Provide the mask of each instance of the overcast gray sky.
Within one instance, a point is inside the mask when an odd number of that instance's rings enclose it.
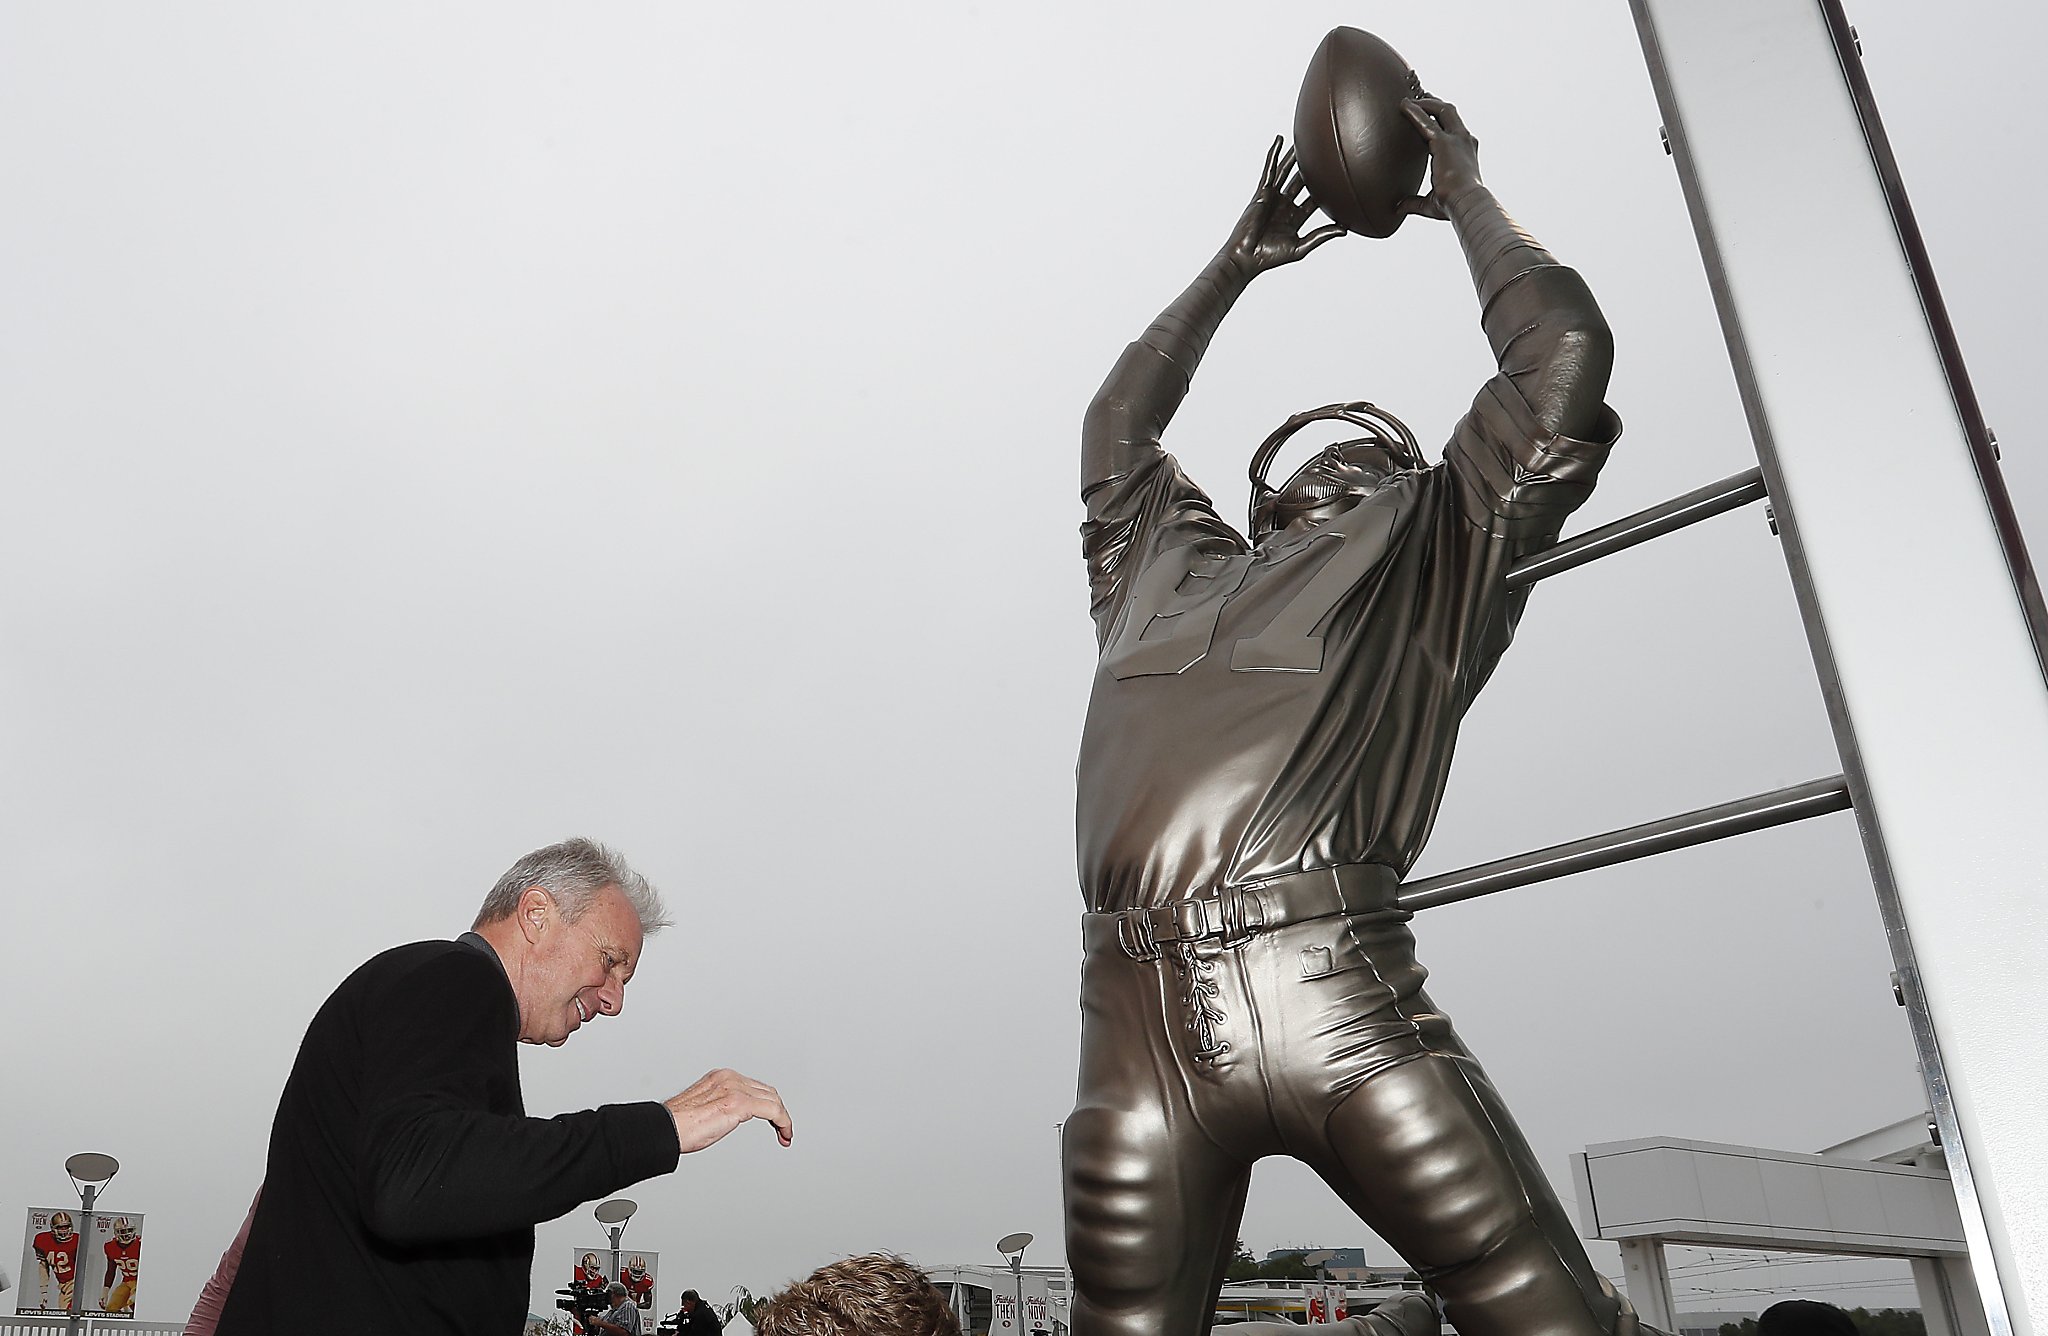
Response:
[[[1468,115],[1496,193],[1600,294],[1620,344],[1611,398],[1628,429],[1580,526],[1588,528],[1754,463],[1625,3],[1463,4],[334,5],[9,3],[0,9],[0,367],[0,820],[17,863],[0,940],[0,1228],[69,1194],[62,1158],[92,1148],[123,1159],[108,1205],[149,1214],[142,1318],[180,1320],[259,1181],[271,1110],[307,1018],[341,976],[388,944],[455,933],[518,853],[578,831],[616,843],[668,891],[682,926],[652,943],[623,1016],[523,1061],[533,1111],[667,1095],[716,1064],[777,1082],[798,1119],[792,1150],[754,1126],[641,1188],[629,1244],[661,1252],[663,1291],[773,1285],[836,1255],[886,1246],[934,1263],[990,1260],[999,1234],[1035,1231],[1030,1263],[1059,1261],[1055,1124],[1070,1108],[1077,1029],[1071,766],[1094,653],[1075,534],[1076,425],[1109,362],[1210,255],[1241,207],[1316,41],[1338,22],[1379,30]],[[1813,1150],[1924,1107],[1853,825],[1843,816],[1427,914],[1416,926],[1434,983],[1568,1195],[1565,1156],[1585,1143],[1658,1133]],[[1424,874],[1838,770],[1778,549],[1755,507],[1544,585],[1467,729]],[[2027,396],[2041,348],[2039,6],[1856,0],[1851,13],[2023,521],[2046,542],[2048,478]],[[1225,327],[1168,442],[1235,515],[1249,448],[1296,408],[1368,396],[1439,442],[1491,366],[1449,230],[1415,223],[1385,242],[1346,238],[1258,284]],[[1364,1231],[1305,1171],[1271,1162],[1256,1179],[1242,1234],[1251,1247],[1364,1242]],[[561,1256],[601,1235],[585,1211],[539,1229],[542,1292]]]

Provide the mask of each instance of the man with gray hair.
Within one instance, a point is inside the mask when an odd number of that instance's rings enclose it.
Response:
[[[588,839],[571,839],[519,859],[488,894],[472,929],[454,941],[420,942],[386,951],[357,969],[324,1003],[308,1028],[274,1120],[265,1180],[216,1329],[220,1336],[255,1336],[288,1329],[303,1333],[458,1333],[516,1331],[524,1318],[536,1223],[675,1167],[681,1155],[708,1147],[751,1118],[770,1122],[784,1146],[792,1140],[791,1118],[774,1088],[729,1070],[713,1071],[666,1102],[623,1103],[542,1120],[524,1115],[514,1041],[557,1046],[594,1017],[619,1015],[646,936],[667,925],[658,894],[614,852]]]
[[[606,1287],[605,1296],[612,1306],[607,1312],[591,1317],[589,1325],[605,1336],[642,1336],[642,1326],[639,1312],[626,1285],[614,1280]]]

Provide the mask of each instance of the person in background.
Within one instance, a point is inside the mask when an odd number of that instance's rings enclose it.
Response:
[[[960,1325],[946,1298],[919,1268],[900,1256],[871,1253],[828,1264],[769,1298],[751,1315],[757,1336],[961,1336]]]
[[[712,1306],[704,1302],[696,1289],[687,1289],[681,1295],[681,1305],[676,1317],[676,1336],[721,1336],[724,1324]]]
[[[593,1317],[588,1324],[593,1330],[608,1336],[641,1336],[642,1326],[638,1308],[626,1286],[622,1282],[614,1281],[606,1286],[605,1295],[612,1306],[607,1312]]]
[[[1814,1300],[1794,1299],[1777,1303],[1764,1310],[1757,1320],[1757,1336],[1858,1336],[1857,1329],[1849,1313],[1834,1305]]]
[[[214,1336],[223,1302],[234,1281],[261,1195],[260,1187],[236,1234],[218,1263],[215,1271],[204,1284],[184,1328],[184,1336]]]

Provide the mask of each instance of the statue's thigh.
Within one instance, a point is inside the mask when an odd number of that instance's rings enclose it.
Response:
[[[1219,1147],[1188,1104],[1189,1083],[1164,1032],[1156,967],[1098,955],[1084,965],[1082,1059],[1077,1103],[1063,1130],[1067,1247],[1076,1287],[1075,1336],[1165,1336],[1204,1329],[1221,1275],[1230,1257],[1250,1172],[1250,1160]]]
[[[1596,1273],[1498,1096],[1471,1058],[1434,1052],[1376,1074],[1348,1094],[1327,1120],[1325,1143],[1311,1163],[1370,1227],[1427,1276],[1446,1302],[1446,1313],[1464,1336],[1589,1336],[1614,1332],[1625,1310]]]

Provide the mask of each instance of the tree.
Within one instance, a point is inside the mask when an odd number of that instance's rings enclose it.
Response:
[[[1283,1280],[1320,1280],[1329,1278],[1324,1269],[1307,1263],[1303,1252],[1287,1252],[1276,1255],[1259,1265],[1255,1273],[1255,1278]]]
[[[718,1307],[722,1321],[729,1322],[737,1314],[745,1317],[750,1325],[753,1325],[755,1312],[766,1300],[755,1297],[744,1284],[734,1286],[732,1291],[733,1299],[727,1304]]]
[[[1226,1279],[1232,1281],[1263,1279],[1288,1280],[1313,1280],[1328,1279],[1324,1269],[1306,1264],[1304,1252],[1294,1251],[1280,1253],[1260,1263],[1240,1239],[1235,1241],[1232,1258],[1226,1269]],[[1883,1336],[1904,1336],[1904,1334],[1884,1333]]]
[[[1902,1310],[1894,1308],[1885,1308],[1874,1313],[1862,1306],[1849,1312],[1861,1336],[1926,1336],[1925,1319],[1919,1310]]]

